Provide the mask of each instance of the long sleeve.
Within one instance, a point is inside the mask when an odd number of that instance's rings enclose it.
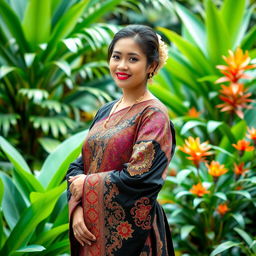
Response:
[[[84,173],[83,168],[83,160],[81,155],[80,157],[78,157],[75,161],[71,163],[69,167],[66,175],[67,185],[67,197],[68,201],[69,201],[71,197],[70,188],[69,190],[70,184],[68,181],[68,180],[70,176],[75,176],[81,174],[83,174]]]

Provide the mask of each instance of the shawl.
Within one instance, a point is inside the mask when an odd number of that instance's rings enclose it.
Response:
[[[90,256],[148,256],[152,255],[163,256],[170,256],[174,255],[171,235],[165,213],[157,201],[157,196],[164,183],[167,174],[168,166],[174,153],[175,145],[175,133],[172,122],[169,120],[167,108],[158,99],[154,98],[134,104],[131,109],[124,108],[112,114],[106,129],[103,126],[106,119],[117,100],[108,103],[99,109],[90,127],[82,148],[82,156],[72,163],[69,167],[66,178],[82,173],[86,175],[81,201],[77,202],[72,197],[68,189],[70,227],[69,234],[71,250],[71,256]],[[82,205],[86,227],[96,236],[96,241],[90,246],[81,246],[75,238],[72,229],[72,214],[78,204]]]

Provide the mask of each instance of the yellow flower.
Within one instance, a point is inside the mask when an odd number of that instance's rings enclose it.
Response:
[[[191,187],[190,192],[200,197],[201,197],[205,194],[207,194],[211,192],[209,191],[204,187],[202,187],[204,186],[200,183],[197,184],[192,186],[192,189]]]
[[[222,215],[222,216],[226,214],[230,209],[228,207],[226,203],[222,204],[219,204],[217,208],[218,213]]]
[[[191,155],[186,159],[192,160],[196,167],[198,167],[200,162],[205,161],[205,157],[209,155],[212,155],[213,153],[208,151],[212,148],[208,145],[208,142],[203,142],[201,145],[200,140],[200,139],[198,136],[195,140],[193,137],[189,137],[186,141],[185,139],[185,144],[183,147],[179,147],[180,150],[189,155]]]
[[[251,59],[248,54],[247,50],[244,54],[241,48],[237,48],[235,52],[235,54],[233,51],[229,50],[229,57],[223,56],[223,58],[227,64],[227,66],[225,65],[218,65],[217,67],[225,76],[217,80],[216,83],[220,83],[228,81],[236,83],[239,79],[244,78],[251,78],[243,73],[246,70],[251,69],[256,67],[256,64],[249,65]]]
[[[250,151],[254,150],[254,147],[249,145],[251,143],[247,141],[243,139],[244,140],[240,140],[236,143],[238,144],[233,144],[231,145],[237,149],[237,150],[242,151]]]
[[[209,174],[213,176],[214,177],[218,177],[224,174],[229,171],[223,166],[225,165],[221,165],[219,162],[215,161],[211,161],[210,165],[206,164],[206,165],[208,169]]]

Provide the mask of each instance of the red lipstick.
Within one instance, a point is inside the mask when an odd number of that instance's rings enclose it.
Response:
[[[125,80],[129,78],[131,76],[129,74],[122,72],[116,72],[117,78],[120,80]]]

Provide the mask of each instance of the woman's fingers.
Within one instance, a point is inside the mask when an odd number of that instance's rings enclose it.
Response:
[[[91,245],[93,241],[94,243],[96,240],[95,236],[88,230],[84,223],[80,223],[80,225],[78,225],[75,227],[74,228],[74,234],[76,238],[82,246],[87,245]]]

